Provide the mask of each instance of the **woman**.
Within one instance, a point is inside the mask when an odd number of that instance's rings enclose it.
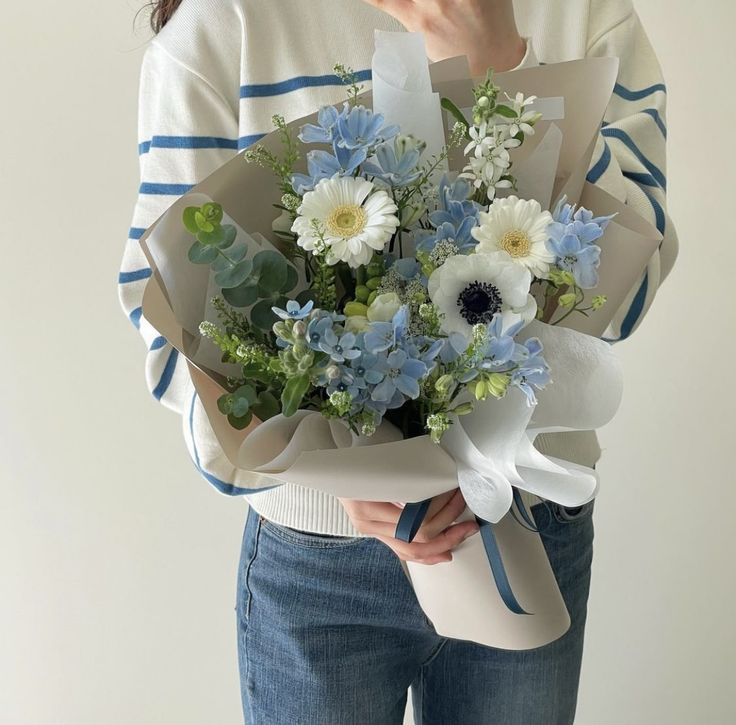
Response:
[[[574,722],[592,554],[592,502],[574,510],[539,502],[532,508],[573,622],[569,631],[557,641],[531,651],[509,652],[439,637],[421,611],[401,567],[400,559],[434,564],[451,559],[453,547],[478,529],[473,522],[453,523],[466,505],[458,492],[436,498],[415,542],[407,545],[392,537],[400,510],[395,504],[339,500],[318,492],[288,485],[259,492],[226,459],[213,435],[182,359],[141,315],[142,292],[150,272],[136,239],[177,197],[271,129],[271,116],[278,112],[289,121],[345,97],[331,70],[337,61],[353,68],[368,81],[374,29],[423,31],[431,61],[466,54],[474,74],[585,57],[615,55],[622,61],[588,177],[659,226],[665,239],[640,282],[618,312],[605,337],[613,342],[627,337],[638,327],[677,254],[677,240],[665,211],[665,92],[657,62],[630,0],[490,0],[486,2],[386,0],[268,0],[163,0],[153,3],[152,25],[157,34],[147,49],[142,62],[139,103],[140,192],[120,274],[120,303],[147,343],[146,372],[148,388],[157,400],[180,414],[188,450],[198,471],[224,495],[245,495],[250,505],[243,538],[236,603],[243,705],[246,722],[252,725],[285,723],[400,724],[411,685],[416,723],[515,723],[551,725]],[[544,452],[593,467],[601,454],[594,431],[547,435],[537,443]]]

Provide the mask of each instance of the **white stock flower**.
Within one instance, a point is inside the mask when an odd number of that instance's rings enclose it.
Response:
[[[490,323],[495,313],[517,314],[527,323],[534,319],[537,308],[534,298],[529,294],[531,275],[526,268],[514,262],[506,252],[494,252],[485,254],[456,255],[447,259],[443,265],[435,270],[429,278],[428,289],[431,300],[439,309],[442,314],[441,326],[444,333],[459,332],[469,336],[474,324]]]
[[[297,211],[299,215],[290,229],[298,235],[298,245],[306,250],[320,253],[324,244],[329,265],[342,260],[354,268],[369,263],[375,251],[382,250],[399,224],[397,205],[385,191],[376,189],[372,183],[363,178],[334,176],[320,180],[313,190],[306,193]]]
[[[488,212],[480,212],[478,217],[480,225],[471,229],[471,235],[479,242],[475,250],[479,254],[502,251],[507,252],[515,262],[528,268],[536,277],[544,278],[555,259],[555,254],[547,250],[548,228],[553,219],[549,211],[542,211],[541,206],[536,200],[523,200],[513,195],[503,199],[497,199],[490,206]]]

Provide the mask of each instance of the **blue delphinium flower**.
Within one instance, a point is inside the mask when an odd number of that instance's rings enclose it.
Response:
[[[543,347],[541,341],[537,338],[530,338],[518,347],[521,348],[522,358],[519,362],[517,369],[512,372],[510,384],[519,388],[526,396],[528,405],[534,405],[538,402],[534,390],[544,388],[550,381],[550,371],[549,366],[542,356]]]
[[[409,320],[409,310],[407,305],[402,305],[394,315],[391,322],[372,322],[364,334],[364,345],[366,350],[374,354],[385,351],[392,347],[403,339]]]
[[[332,327],[328,327],[324,331],[318,344],[319,349],[328,354],[334,362],[342,363],[348,360],[356,358],[361,355],[361,350],[356,346],[356,335],[351,332],[346,332],[339,336],[337,334]]]
[[[310,300],[302,306],[300,303],[295,300],[287,300],[286,309],[282,309],[275,306],[272,307],[272,311],[283,320],[294,319],[294,320],[303,319],[309,315],[314,305],[314,301]]]
[[[588,289],[596,287],[598,283],[598,267],[600,263],[601,248],[594,244],[585,244],[580,237],[573,233],[562,232],[561,236],[557,236],[557,230],[552,230],[547,245],[548,249],[556,255],[556,266],[573,274],[577,285],[582,289]]]
[[[387,369],[384,379],[372,390],[371,398],[376,401],[387,402],[393,398],[397,390],[409,398],[414,399],[418,397],[420,392],[419,382],[427,373],[427,367],[422,361],[411,357],[404,349],[395,349],[386,357]]]
[[[553,214],[553,221],[548,228],[549,239],[546,246],[556,257],[555,266],[572,273],[578,286],[583,289],[589,289],[598,285],[598,271],[601,249],[593,243],[603,235],[606,227],[614,215],[594,217],[592,212],[582,207],[578,208],[565,202],[565,196],[556,205]]]
[[[370,160],[363,164],[363,171],[390,186],[399,188],[411,184],[420,178],[423,170],[416,168],[422,152],[416,148],[407,149],[403,154],[397,154],[395,145],[387,142],[379,145],[375,151],[375,161]]]
[[[327,151],[316,149],[310,150],[307,155],[308,174],[296,173],[292,175],[291,183],[295,192],[301,196],[308,191],[313,190],[319,181],[325,178],[331,178],[336,174],[343,176],[352,174],[366,158],[366,149],[358,149],[353,152],[349,149],[334,147],[335,155],[331,154]]]
[[[586,224],[594,224],[604,230],[610,221],[616,214],[606,216],[594,217],[593,212],[583,207],[576,208],[576,205],[572,205],[566,202],[566,196],[563,196],[557,203],[552,214],[555,221],[562,224],[566,225],[576,221]]]
[[[477,217],[478,212],[482,209],[481,205],[470,199],[474,190],[470,182],[463,178],[457,178],[450,184],[447,174],[443,174],[438,185],[438,209],[429,215],[430,222],[435,226],[448,222],[456,226],[460,225],[466,217]]]
[[[417,249],[421,251],[430,252],[441,242],[448,242],[452,244],[457,248],[459,252],[469,252],[477,246],[477,241],[471,236],[470,231],[477,223],[476,217],[466,217],[457,227],[453,224],[449,222],[443,222],[433,231],[417,235]]]
[[[348,149],[367,148],[390,139],[397,135],[401,129],[395,125],[384,126],[384,116],[361,105],[355,106],[347,110],[349,104],[345,103],[343,112],[338,117],[336,123],[337,135],[334,141],[337,145]]]
[[[336,126],[340,113],[334,106],[322,106],[318,112],[318,125],[306,124],[301,127],[298,137],[303,143],[332,143],[335,137],[336,130]]]

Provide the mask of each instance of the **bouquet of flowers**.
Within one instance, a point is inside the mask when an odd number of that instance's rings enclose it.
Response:
[[[409,502],[398,528],[410,539],[431,496],[460,485],[472,515],[482,521],[482,542],[466,541],[438,578],[438,568],[409,565],[408,572],[423,607],[441,633],[512,649],[537,646],[562,634],[570,622],[540,540],[517,492],[522,489],[566,505],[580,505],[597,493],[596,472],[574,463],[545,457],[531,445],[540,431],[595,428],[611,418],[620,400],[620,374],[607,343],[571,328],[577,319],[602,331],[607,298],[621,301],[648,258],[628,254],[628,269],[607,260],[608,252],[636,242],[651,254],[658,239],[616,201],[583,183],[592,147],[584,132],[578,139],[544,100],[516,88],[506,93],[491,73],[475,84],[457,58],[428,67],[420,34],[378,32],[371,105],[349,68],[335,66],[347,92],[342,105],[325,105],[307,119],[274,118],[275,131],[186,194],[140,239],[154,271],[144,298],[145,316],[186,356],[211,426],[230,462],[263,486],[292,481],[346,497]],[[574,109],[572,90],[581,82],[570,69],[544,68],[529,76],[540,87],[552,90],[557,78],[564,102]],[[380,54],[388,46],[425,84],[397,93]],[[603,85],[588,120],[597,126],[615,77],[615,64],[596,67],[587,82]],[[512,505],[532,527],[510,524]],[[506,572],[501,554],[510,555],[514,565]]]

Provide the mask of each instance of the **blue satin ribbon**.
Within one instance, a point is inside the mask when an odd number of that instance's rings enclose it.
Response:
[[[521,615],[530,615],[521,607],[513,592],[503,562],[494,531],[493,524],[476,516],[485,550],[498,591],[504,603],[511,612]],[[404,542],[411,543],[419,530],[430,506],[431,498],[420,502],[406,504],[398,520],[394,537]],[[518,491],[514,486],[513,491],[513,500],[524,522],[520,521],[512,508],[511,512],[516,521],[531,531],[538,532],[533,520],[526,508]]]
[[[415,537],[428,511],[432,499],[426,499],[426,500],[414,503],[406,503],[399,518],[395,533],[395,538],[410,544]]]

